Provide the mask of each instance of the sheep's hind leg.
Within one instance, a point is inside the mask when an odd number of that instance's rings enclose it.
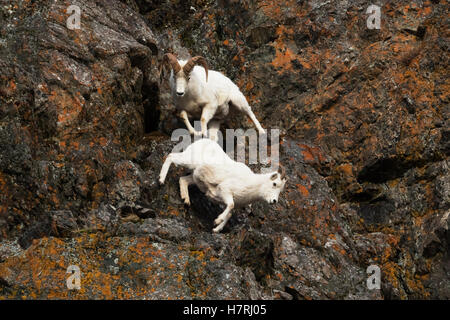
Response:
[[[216,226],[213,230],[213,232],[217,233],[221,231],[231,217],[231,211],[234,207],[234,203],[232,195],[229,193],[225,193],[222,197],[226,205],[226,209],[216,218],[214,222]]]
[[[254,114],[250,107],[249,107],[247,111],[247,115],[248,115],[255,125],[260,135],[261,133],[261,135],[265,134],[265,130],[264,130]]]
[[[231,100],[232,105],[239,110],[247,115],[252,121],[255,125],[260,135],[261,134],[265,134],[265,130],[264,130],[254,114],[246,99],[242,94],[239,94],[234,96]]]
[[[161,171],[159,177],[159,182],[161,185],[164,184],[167,174],[171,164],[174,163],[177,165],[182,165],[182,153],[170,153],[167,157],[161,169]]]
[[[207,126],[209,122],[213,117],[216,111],[216,109],[211,105],[207,105],[203,107],[201,118],[201,132],[204,137],[208,136],[207,135]]]
[[[184,122],[188,130],[191,135],[200,135],[201,133],[196,131],[192,126],[190,122],[186,111],[184,110],[183,109],[180,113],[180,115]]]
[[[164,162],[159,175],[159,182],[161,185],[164,184],[167,173],[172,162],[172,154],[169,154]]]
[[[191,175],[180,177],[179,181],[180,189],[180,193],[181,197],[184,201],[185,204],[190,205],[189,191],[188,190],[189,185],[194,184],[194,180],[192,174]]]
[[[210,120],[208,132],[209,132],[209,138],[212,140],[216,142],[218,142],[219,139],[218,134],[220,127],[221,122],[217,120],[212,120],[211,122]]]

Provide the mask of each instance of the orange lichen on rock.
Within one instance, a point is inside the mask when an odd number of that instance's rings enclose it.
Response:
[[[309,193],[308,188],[300,184],[297,184],[297,188],[302,195],[306,197],[310,194]]]

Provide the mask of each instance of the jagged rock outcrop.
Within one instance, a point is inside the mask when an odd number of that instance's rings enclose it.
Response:
[[[70,2],[81,9],[81,29],[69,30],[66,26],[68,2],[42,0],[33,2],[9,1],[0,4],[0,298],[149,299],[186,298],[217,299],[407,299],[450,298],[450,217],[448,83],[446,79],[449,48],[444,29],[449,10],[443,0],[382,2],[382,25],[380,30],[366,29],[365,1],[191,1],[111,0]],[[166,83],[159,84],[158,64],[163,53],[172,51],[181,56],[203,54],[213,69],[223,71],[241,87],[263,127],[281,129],[280,159],[286,167],[289,180],[277,206],[258,203],[236,212],[222,234],[211,234],[212,222],[222,207],[207,200],[195,187],[190,189],[192,206],[185,208],[178,194],[178,178],[184,169],[172,168],[163,188],[155,182],[164,158],[174,146],[169,134],[183,124],[175,120]],[[67,267],[74,264],[82,269],[80,291],[66,289]],[[382,272],[381,290],[368,290],[366,268],[375,263]],[[251,123],[238,116],[225,124],[232,128],[252,128]]]

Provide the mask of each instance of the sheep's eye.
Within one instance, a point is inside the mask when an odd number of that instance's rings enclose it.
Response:
[[[277,186],[276,183],[273,183],[273,186],[276,187]]]

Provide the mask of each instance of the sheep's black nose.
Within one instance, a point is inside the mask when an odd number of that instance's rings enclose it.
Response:
[[[272,202],[275,204],[277,201],[275,198]]]
[[[178,97],[179,96],[183,96],[184,94],[184,92],[177,92]]]

